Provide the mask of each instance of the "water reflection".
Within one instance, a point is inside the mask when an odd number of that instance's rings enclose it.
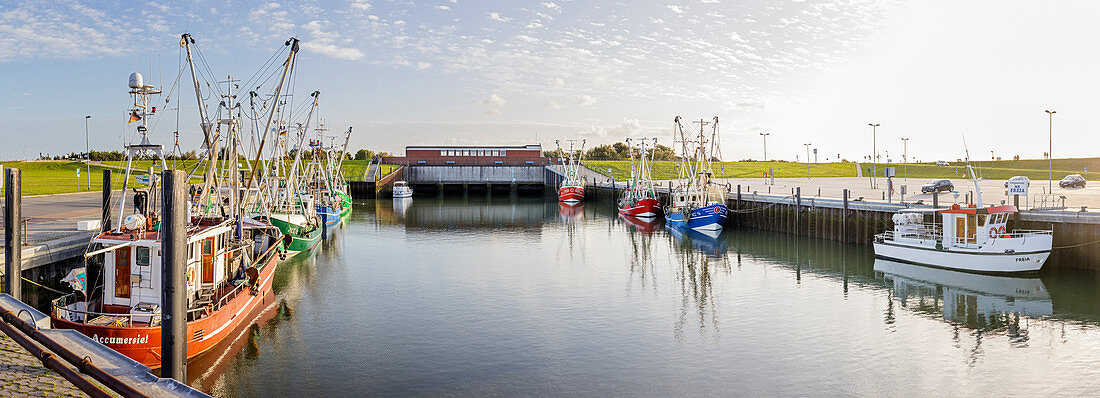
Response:
[[[903,307],[914,312],[937,316],[950,323],[960,325],[969,329],[986,331],[1003,329],[1021,343],[1027,341],[1026,330],[1020,330],[1020,318],[1053,315],[1053,302],[1042,280],[1037,277],[1019,277],[984,275],[960,272],[916,265],[881,259],[875,259],[874,269],[891,288],[892,297]]]
[[[677,340],[682,341],[685,327],[689,324],[689,316],[697,323],[700,337],[708,337],[716,342],[720,336],[720,327],[719,306],[716,302],[713,286],[715,275],[726,275],[730,274],[730,265],[726,251],[728,247],[724,233],[709,234],[689,229],[667,228],[669,232],[669,240],[676,263],[676,279],[681,297],[680,304],[674,327],[674,334]]]
[[[409,197],[403,198],[392,198],[393,209],[395,214],[397,218],[402,220],[405,219],[408,210],[412,204],[413,198]]]
[[[276,274],[276,294],[295,310],[294,316],[277,316],[244,334],[242,348],[214,389],[219,395],[304,395],[316,390],[324,395],[495,395],[518,396],[569,395],[719,395],[738,390],[744,395],[811,395],[820,389],[864,395],[872,391],[933,395],[947,391],[970,391],[982,396],[1006,392],[994,375],[1027,373],[1064,387],[1088,375],[1074,361],[1100,354],[1097,278],[1079,273],[1046,273],[1040,278],[992,277],[875,261],[871,248],[757,230],[729,229],[717,236],[664,228],[661,223],[619,217],[611,205],[562,206],[553,198],[470,198],[457,199],[420,198],[403,208],[388,200],[357,203],[350,225],[313,258],[289,260]],[[927,380],[942,380],[943,390],[923,388]]]

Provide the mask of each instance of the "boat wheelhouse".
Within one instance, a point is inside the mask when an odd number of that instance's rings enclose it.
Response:
[[[392,198],[408,198],[412,197],[413,191],[411,187],[404,181],[395,181],[392,190]]]
[[[145,218],[131,216],[130,220],[143,221],[136,227],[103,232],[92,240],[94,250],[86,256],[92,258],[90,269],[100,268],[98,272],[90,272],[91,291],[68,294],[54,301],[51,316],[55,328],[74,329],[111,348],[150,367],[158,367],[160,362],[160,341],[162,270],[161,264],[162,248],[160,226]],[[271,225],[248,222],[241,226],[246,238],[236,239],[236,224],[227,219],[194,219],[189,226],[186,267],[187,311],[188,333],[187,358],[200,355],[225,337],[251,313],[274,302],[272,291],[272,277],[282,252],[282,234]]]

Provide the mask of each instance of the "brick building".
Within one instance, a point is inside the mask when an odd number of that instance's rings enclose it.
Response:
[[[407,146],[403,157],[383,157],[382,163],[391,164],[414,165],[482,165],[486,166],[499,165],[545,165],[553,163],[553,158],[542,156],[542,148],[540,144],[520,146]]]

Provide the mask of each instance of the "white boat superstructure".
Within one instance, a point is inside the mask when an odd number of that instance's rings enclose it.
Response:
[[[396,181],[393,187],[392,194],[393,198],[408,198],[412,197],[413,191],[411,187],[404,181]]]
[[[877,257],[964,271],[994,273],[1011,273],[1032,272],[1039,271],[1051,253],[1053,238],[1051,230],[1007,230],[1007,223],[1013,213],[1017,212],[1016,207],[1009,205],[978,208],[974,204],[964,207],[956,204],[945,210],[922,212],[904,212],[893,215],[895,229],[875,236],[874,249]],[[933,217],[930,223],[925,222],[926,217]]]
[[[893,215],[894,229],[875,236],[873,245],[876,257],[971,272],[992,273],[1022,273],[1039,271],[1051,253],[1053,240],[1053,231],[1014,229],[1009,231],[1007,226],[1011,215],[1019,211],[1015,206],[1007,205],[980,207],[974,204],[963,206],[956,203],[945,209],[935,209],[921,212],[905,211]],[[971,167],[967,155],[967,165],[976,195],[976,203],[983,204],[979,178]]]

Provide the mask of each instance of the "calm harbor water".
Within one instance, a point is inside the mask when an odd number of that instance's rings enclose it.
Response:
[[[302,255],[279,266],[274,287],[280,303],[264,314],[222,358],[209,358],[189,369],[193,384],[218,396],[506,395],[665,396],[700,395],[1093,395],[1100,386],[1100,279],[1090,274],[1045,273],[1041,278],[989,277],[876,261],[869,248],[757,231],[730,230],[715,238],[697,234],[671,234],[660,225],[628,224],[605,203],[569,208],[541,198],[415,199],[410,202],[372,201],[357,203],[350,223],[309,256]]]

